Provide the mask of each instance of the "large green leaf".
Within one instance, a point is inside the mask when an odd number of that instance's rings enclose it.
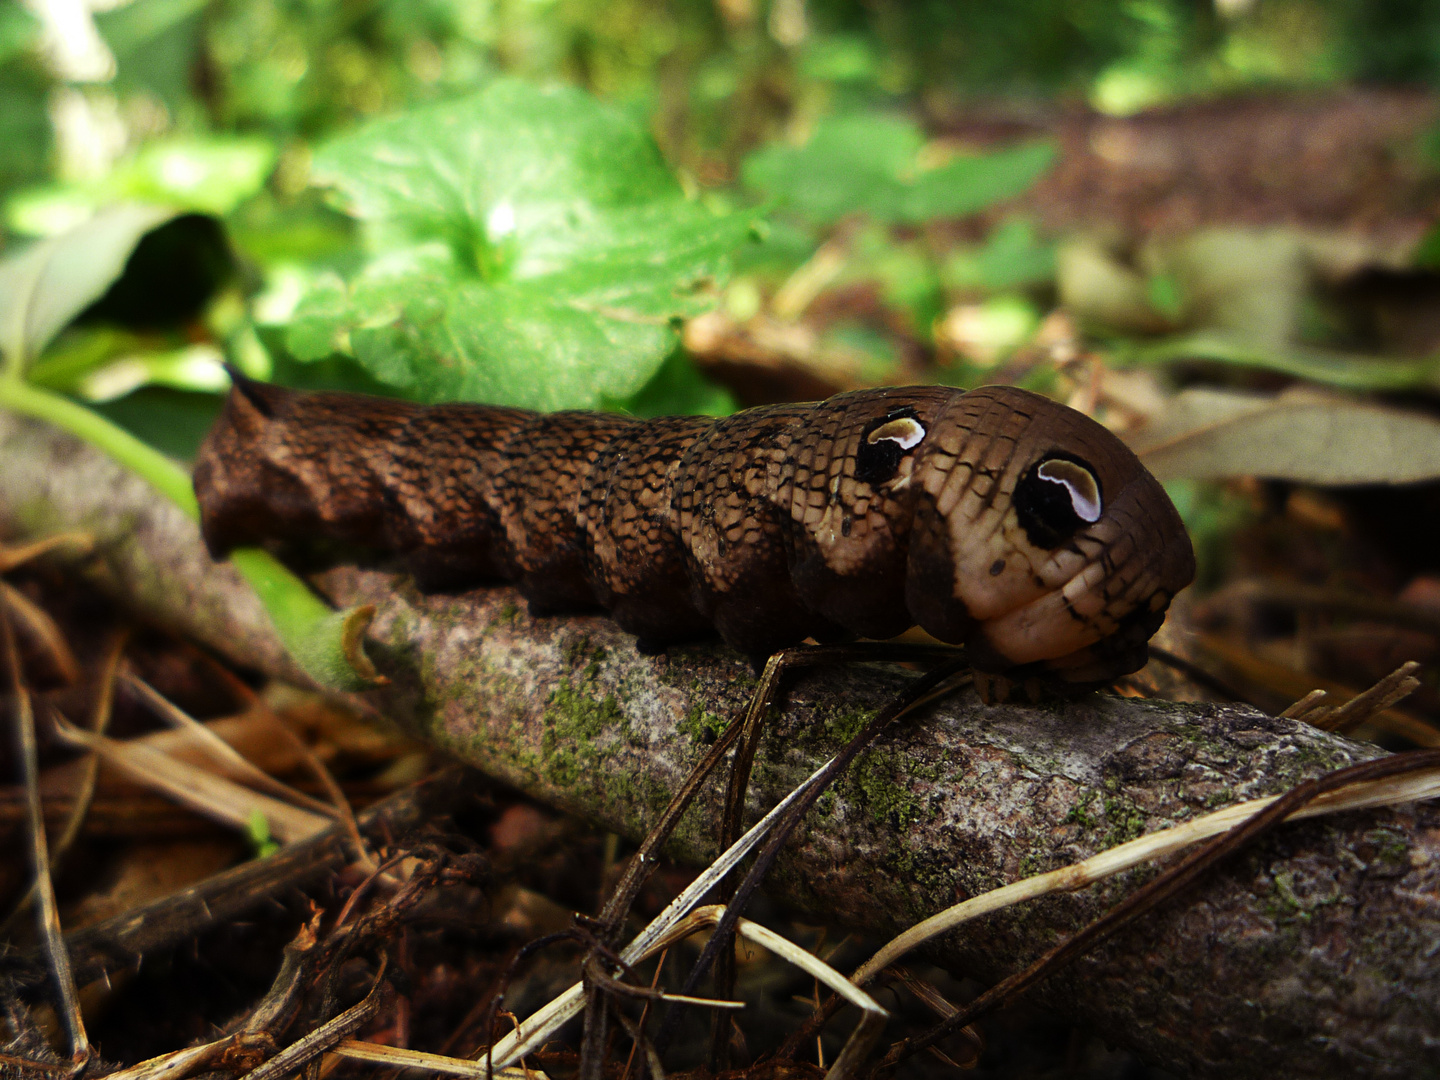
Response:
[[[321,149],[316,158],[314,177],[333,188],[342,207],[367,224],[373,255],[369,265],[346,286],[331,279],[302,302],[286,340],[299,359],[314,359],[346,350],[379,379],[423,400],[481,400],[539,408],[590,407],[635,393],[648,382],[677,342],[676,321],[711,307],[729,270],[729,254],[751,233],[751,221],[743,215],[717,215],[685,197],[645,131],[633,118],[572,89],[544,90],[502,79],[472,97],[374,123]]]
[[[747,185],[772,197],[814,223],[830,223],[853,213],[865,213],[882,222],[916,224],[936,218],[966,216],[1023,192],[1048,169],[1056,154],[1052,145],[1042,142],[1022,144],[986,154],[956,156],[941,166],[925,169],[922,162],[923,134],[911,120],[883,113],[856,113],[822,120],[805,146],[771,144],[746,160],[742,174]]]

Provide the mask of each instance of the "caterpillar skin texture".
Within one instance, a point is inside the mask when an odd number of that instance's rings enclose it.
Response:
[[[888,638],[916,624],[943,641],[966,644],[977,668],[994,673],[1045,673],[1069,684],[1101,684],[1139,668],[1171,598],[1194,577],[1194,556],[1181,520],[1162,488],[1117,437],[1076,411],[1020,389],[915,387],[848,392],[815,404],[761,407],[725,418],[671,417],[645,421],[593,412],[538,413],[469,404],[425,406],[358,395],[296,392],[241,380],[202,447],[194,474],[204,537],[213,554],[271,539],[332,538],[397,553],[425,589],[514,581],[538,613],[600,607],[650,649],[716,632],[740,651],[759,656],[806,639]]]

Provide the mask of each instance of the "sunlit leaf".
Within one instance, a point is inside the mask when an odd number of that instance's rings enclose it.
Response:
[[[141,353],[121,358],[87,374],[76,388],[79,397],[92,402],[111,401],[124,396],[145,385],[154,385],[195,392],[220,393],[227,389],[230,381],[223,368],[224,356],[215,344],[197,343],[173,350]]]
[[[1440,421],[1422,414],[1348,400],[1297,394],[1277,397],[1217,389],[1191,389],[1176,395],[1162,415],[1127,438],[1147,467],[1162,480],[1182,478],[1209,479],[1252,476],[1327,485],[1396,484],[1440,478]]]
[[[841,83],[861,83],[873,80],[880,69],[880,60],[875,42],[865,36],[857,34],[816,34],[808,36],[799,59],[800,71],[808,78]]]
[[[189,209],[223,215],[262,188],[276,160],[276,149],[269,140],[256,137],[207,137],[201,138],[175,138],[150,143],[113,175],[110,184],[124,197],[171,202]]]
[[[202,138],[173,138],[152,142],[99,179],[83,183],[44,186],[17,192],[6,202],[6,220],[10,227],[26,235],[51,236],[84,222],[98,210],[119,202],[139,202],[216,215],[227,214],[243,201],[260,191],[274,166],[276,151],[271,141],[262,138],[209,136]]]
[[[646,384],[678,341],[676,321],[712,307],[729,272],[729,254],[752,233],[751,219],[741,214],[717,214],[685,198],[647,133],[633,118],[572,89],[545,91],[504,79],[471,97],[373,124],[333,142],[316,156],[315,177],[333,188],[343,207],[368,225],[375,256],[349,285],[326,281],[299,305],[287,344],[303,360],[348,350],[377,378],[423,400],[481,400],[546,409],[595,406],[605,399],[626,399]]]

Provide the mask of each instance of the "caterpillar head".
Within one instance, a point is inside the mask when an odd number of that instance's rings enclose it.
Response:
[[[1178,514],[1161,486],[1114,435],[1082,414],[1033,394],[1010,387],[988,387],[955,397],[935,413],[922,439],[916,441],[910,480],[916,499],[906,575],[906,605],[918,624],[942,640],[966,643],[981,670],[1004,671],[1036,665],[1065,681],[1084,684],[1106,682],[1144,665],[1148,638],[1157,630],[1172,597],[1194,578],[1194,552]]]

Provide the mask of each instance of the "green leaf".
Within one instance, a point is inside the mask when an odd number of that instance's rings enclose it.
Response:
[[[1279,397],[1213,389],[1190,389],[1175,395],[1164,414],[1126,439],[1153,474],[1163,481],[1181,478],[1206,479],[1251,476],[1329,485],[1410,483],[1440,477],[1440,421],[1426,415],[1341,399],[1302,394]]]
[[[723,416],[734,412],[739,407],[730,392],[705,378],[692,361],[682,350],[676,350],[664,363],[655,376],[641,391],[625,401],[616,403],[618,408],[633,415],[646,418],[673,415],[700,415]]]
[[[1054,146],[1047,142],[1031,142],[984,154],[960,156],[937,168],[920,174],[901,194],[895,216],[899,222],[917,224],[937,218],[966,216],[1023,193],[1050,168],[1057,154]]]
[[[1026,190],[1054,161],[1055,150],[1048,142],[1024,144],[985,154],[960,156],[926,171],[920,161],[924,138],[918,126],[908,119],[881,113],[855,113],[822,120],[804,147],[773,144],[750,156],[742,167],[745,184],[770,196],[811,221],[827,224],[854,213],[865,213],[882,222],[918,224],[935,218],[967,216]]]
[[[847,83],[864,83],[875,80],[880,68],[880,62],[875,43],[868,37],[858,34],[812,34],[805,42],[799,61],[800,70],[807,78],[824,81]]]
[[[981,248],[957,251],[948,258],[942,270],[942,282],[951,289],[980,289],[993,292],[1010,290],[1052,280],[1055,274],[1055,245],[1040,241],[1034,223],[1024,218],[1014,218],[1004,222],[992,231]]]
[[[604,398],[626,399],[646,384],[678,342],[676,322],[712,307],[729,269],[729,254],[753,232],[745,215],[718,215],[685,198],[647,133],[630,117],[569,88],[547,91],[503,79],[469,98],[374,123],[323,148],[316,156],[315,177],[332,186],[341,205],[368,225],[374,257],[347,287],[330,278],[299,306],[286,345],[302,360],[348,351],[376,377],[421,400],[481,400],[544,409],[597,406]]]
[[[1174,275],[1162,273],[1153,276],[1147,281],[1146,296],[1151,307],[1172,321],[1179,320],[1185,309],[1184,294],[1180,283]]]
[[[15,60],[38,43],[42,34],[41,25],[35,15],[19,3],[0,5],[0,63]]]
[[[1418,269],[1429,270],[1433,271],[1440,267],[1440,223],[1431,226],[1422,238],[1412,255],[1411,260],[1413,266]]]
[[[286,329],[285,344],[295,359],[307,362],[320,361],[334,355],[349,352],[348,329],[350,302],[345,284],[336,274],[320,274],[309,288]]]
[[[818,223],[832,222],[853,213],[866,212],[884,220],[891,220],[903,189],[901,177],[912,171],[924,140],[918,126],[902,117],[879,113],[859,113],[822,119],[804,147],[774,143],[752,154],[742,166],[744,184],[775,199],[802,216]]]
[[[8,374],[17,375],[61,329],[102,295],[120,278],[133,251],[146,234],[177,215],[172,209],[143,205],[121,205],[101,213],[63,235],[36,243],[0,261],[0,345]]]
[[[91,405],[95,412],[133,434],[162,453],[181,461],[192,460],[222,407],[223,398],[216,394],[186,391],[159,386],[145,386],[117,400]]]
[[[231,383],[222,366],[226,358],[218,346],[209,342],[198,342],[171,348],[157,347],[155,334],[136,334],[104,325],[88,325],[72,329],[29,370],[28,379],[33,385],[79,397],[92,403],[115,401],[146,385],[211,394],[222,393]]]
[[[279,850],[280,845],[273,837],[268,820],[260,809],[252,809],[246,824],[247,839],[251,842],[256,858],[265,858]]]
[[[886,243],[881,247],[866,253],[870,258],[851,268],[850,273],[855,276],[873,275],[880,285],[881,294],[887,305],[906,312],[918,333],[927,336],[934,321],[944,310],[944,299],[934,261],[922,245],[914,243]]]

